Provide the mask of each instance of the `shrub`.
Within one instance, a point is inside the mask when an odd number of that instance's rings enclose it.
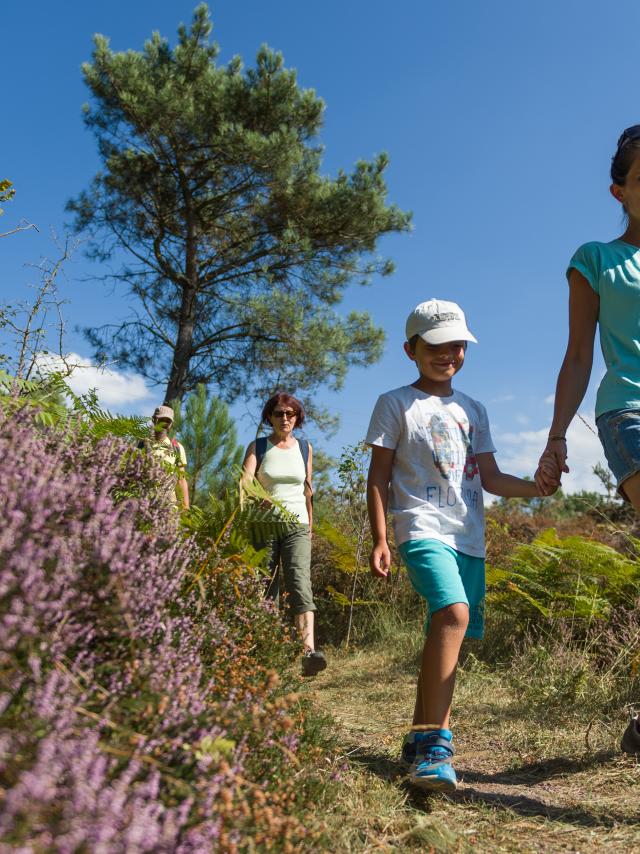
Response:
[[[141,454],[116,437],[96,438],[81,430],[62,435],[54,428],[35,424],[33,414],[24,410],[0,419],[0,493],[4,510],[0,541],[0,784],[4,792],[0,817],[0,842],[23,851],[89,851],[94,852],[296,850],[312,845],[319,829],[300,820],[318,782],[318,722],[309,717],[286,672],[293,648],[270,605],[262,600],[256,575],[236,558],[203,551],[191,536],[183,535],[168,491],[157,486],[166,474],[152,456]]]

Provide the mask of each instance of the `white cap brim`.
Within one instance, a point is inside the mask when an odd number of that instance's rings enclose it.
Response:
[[[478,343],[476,339],[465,326],[452,326],[454,325],[428,330],[422,333],[416,333],[427,343],[433,345],[438,345],[453,341],[466,341]]]

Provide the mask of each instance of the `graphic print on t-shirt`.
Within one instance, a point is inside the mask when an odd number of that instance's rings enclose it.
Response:
[[[462,423],[453,419],[446,413],[436,413],[431,417],[428,428],[432,441],[434,463],[444,479],[461,482],[463,472],[465,480],[472,480],[478,473],[477,461],[472,449],[473,429],[473,424],[466,430]],[[464,461],[460,455],[464,449]],[[460,472],[456,476],[456,468]]]
[[[443,413],[437,413],[432,416],[428,426],[432,441],[434,463],[443,477],[449,480],[455,470],[456,462],[455,448],[450,434],[451,428],[456,425]]]

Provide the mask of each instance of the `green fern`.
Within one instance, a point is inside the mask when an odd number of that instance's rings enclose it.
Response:
[[[63,430],[68,424],[73,423],[76,435],[89,435],[96,439],[112,435],[131,440],[140,440],[148,436],[148,419],[143,417],[114,415],[100,407],[95,389],[78,396],[71,390],[63,373],[50,373],[45,377],[34,380],[19,379],[0,369],[0,402],[5,412],[15,412],[26,407],[34,411],[37,423],[47,427],[57,427]]]
[[[521,614],[522,620],[540,615],[547,617],[568,617],[578,621],[587,621],[606,618],[615,607],[631,607],[640,594],[640,561],[621,554],[604,544],[576,536],[560,539],[554,529],[542,533],[532,544],[519,546],[511,556],[508,567],[487,566],[488,601],[495,607],[513,615]]]
[[[291,524],[298,524],[298,518],[272,497],[256,479],[243,483],[239,490],[231,490],[221,496],[209,495],[209,500],[204,508],[193,506],[183,514],[182,521],[186,530],[195,535],[203,547],[219,544],[222,555],[240,555],[253,566],[260,564],[266,553],[265,545],[272,537],[284,534]],[[236,472],[239,483],[242,476],[239,468]]]

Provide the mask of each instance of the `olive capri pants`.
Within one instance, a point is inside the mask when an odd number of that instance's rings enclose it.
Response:
[[[269,565],[270,575],[267,586],[266,597],[279,602],[280,584],[279,566],[282,562],[285,590],[288,596],[288,603],[295,615],[316,610],[312,592],[310,572],[311,554],[311,540],[309,524],[295,524],[287,527],[286,531],[270,540],[267,545],[270,550]]]

